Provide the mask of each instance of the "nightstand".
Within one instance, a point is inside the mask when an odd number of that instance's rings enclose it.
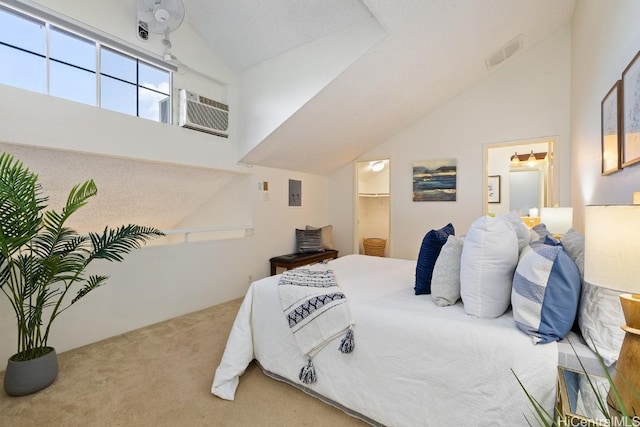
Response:
[[[592,427],[609,426],[608,420],[602,412],[598,403],[598,395],[605,404],[606,411],[606,400],[609,389],[609,383],[607,378],[591,374],[587,377],[584,372],[579,372],[564,368],[558,366],[558,380],[556,421],[559,426],[579,426]],[[592,387],[589,382],[589,378],[591,381]],[[594,391],[594,387],[598,394]]]

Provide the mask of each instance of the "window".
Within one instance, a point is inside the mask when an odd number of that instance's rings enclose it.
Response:
[[[50,25],[49,34],[49,94],[55,96],[91,105],[96,105],[97,92],[95,83],[96,75],[96,43]]]
[[[0,8],[0,55],[2,66],[0,66],[0,83],[39,92],[46,93],[46,57],[45,26],[44,22],[22,16]]]
[[[169,72],[103,46],[100,53],[101,64],[100,83],[102,90],[101,107],[157,121],[167,121],[167,115],[161,115],[160,110],[163,100],[170,99],[171,88]]]
[[[114,48],[107,43],[94,40],[77,31],[70,31],[62,26],[0,6],[0,83],[50,95],[160,122],[170,123],[171,87],[171,71]]]

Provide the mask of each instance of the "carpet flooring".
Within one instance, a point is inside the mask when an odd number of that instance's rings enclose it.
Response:
[[[265,376],[254,362],[242,377],[234,401],[225,401],[211,394],[210,390],[215,370],[221,359],[230,330],[241,301],[238,299],[59,354],[59,375],[51,386],[35,394],[21,397],[11,397],[0,391],[0,427],[59,426],[305,426],[361,426],[365,424],[291,386]],[[0,381],[5,377],[2,371]]]

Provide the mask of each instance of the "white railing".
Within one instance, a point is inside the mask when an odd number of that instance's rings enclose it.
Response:
[[[163,231],[167,237],[165,238],[167,243],[176,243],[178,242],[187,243],[195,241],[227,239],[250,237],[254,235],[254,227],[251,225],[237,225],[233,226],[220,226],[164,230]],[[178,240],[173,237],[181,235],[185,238]]]

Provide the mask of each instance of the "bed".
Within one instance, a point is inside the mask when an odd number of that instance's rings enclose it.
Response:
[[[430,295],[415,295],[413,287],[416,273],[416,261],[357,255],[349,255],[328,262],[346,296],[354,323],[355,347],[352,353],[344,354],[338,351],[340,336],[313,356],[318,381],[305,386],[299,379],[298,374],[306,359],[299,349],[283,313],[277,290],[280,275],[271,276],[252,283],[238,312],[221,362],[215,373],[211,392],[222,399],[233,400],[238,386],[242,387],[241,375],[252,361],[256,360],[266,374],[300,388],[373,425],[400,426],[482,425],[501,426],[527,425],[524,417],[533,419],[530,405],[513,372],[548,411],[553,412],[556,390],[558,347],[556,342],[535,345],[530,338],[516,327],[511,310],[496,318],[477,318],[466,314],[461,302],[447,307],[440,307],[433,303]]]

